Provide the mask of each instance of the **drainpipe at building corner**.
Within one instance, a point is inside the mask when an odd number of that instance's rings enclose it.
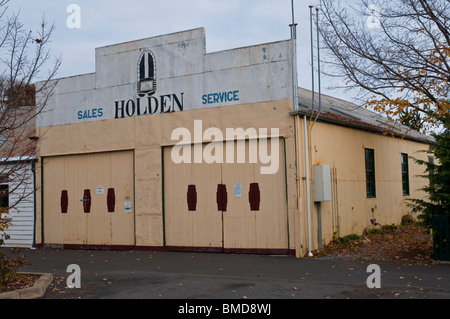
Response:
[[[317,39],[318,80],[319,88],[319,109],[316,116],[314,118],[315,102],[315,93],[314,86],[315,82],[314,75],[314,55],[313,32],[313,6],[310,6],[310,20],[311,42],[311,52],[312,86],[312,93],[311,116],[309,120],[309,125],[307,128],[307,118],[304,114],[304,138],[305,158],[305,162],[307,198],[308,229],[308,239],[309,251],[308,256],[312,258],[311,245],[312,247],[311,238],[311,202],[310,181],[310,162],[312,163],[312,156],[310,161],[310,155],[308,151],[310,143],[312,145],[312,130],[320,115],[322,106],[321,99],[321,86],[320,53],[320,48],[319,43],[320,39],[318,14],[320,9],[316,8],[316,17]],[[320,211],[320,205],[317,210]],[[313,182],[312,177],[311,182]]]
[[[294,111],[298,111],[298,84],[297,61],[296,36],[296,26],[294,12],[294,2],[295,1],[291,0],[292,10],[292,24],[290,25],[291,29],[292,51],[293,62],[292,65],[293,98],[293,107]],[[311,228],[310,221],[311,217],[310,208],[310,200],[309,177],[309,173],[308,136],[307,131],[306,116],[304,116],[304,132],[305,154],[306,178],[307,196],[306,194],[307,202],[307,209],[308,231],[308,256],[312,257],[313,255],[311,251]],[[300,156],[298,152],[297,139],[297,130],[299,129],[299,125],[297,125],[297,118],[300,119],[300,115],[295,115],[294,121],[295,129],[295,138],[296,150],[295,154],[296,158],[296,164],[297,176],[296,180],[297,184],[297,208],[300,210],[301,205],[300,200],[300,173],[299,160]]]
[[[311,46],[312,92],[312,110],[308,128],[306,131],[306,116],[304,117],[305,125],[305,158],[307,190],[308,220],[308,232],[310,247],[311,247],[311,239],[310,240],[311,232],[310,226],[311,212],[311,196],[309,188],[309,172],[310,167],[309,163],[313,163],[312,154],[308,154],[308,149],[309,145],[312,145],[312,130],[318,119],[321,113],[322,104],[321,97],[321,77],[320,44],[319,19],[319,9],[316,7],[316,20],[317,42],[318,82],[318,102],[319,106],[316,117],[314,116],[315,104],[315,95],[314,58],[313,24],[313,6],[310,6],[310,26]],[[318,210],[318,233],[321,227],[319,217],[321,209],[321,203],[318,203],[317,212]],[[312,257],[311,249],[308,256]],[[313,178],[311,175],[311,182],[314,183]],[[319,247],[321,247],[321,243],[319,241]]]
[[[303,118],[304,122],[304,143],[305,157],[306,189],[307,211],[307,216],[308,238],[308,255],[309,257],[313,257],[313,255],[311,249],[312,244],[311,243],[311,214],[310,195],[309,172],[309,161],[308,142],[307,125],[307,121],[306,116],[305,114]]]
[[[297,61],[296,36],[296,26],[294,18],[294,14],[293,1],[292,2],[292,16],[293,20],[290,26],[291,30],[292,56],[292,78],[293,110],[296,111],[298,110],[298,84]],[[298,140],[299,135],[298,132],[300,126],[298,122],[299,116],[295,114],[294,119],[295,158],[296,172],[296,190],[298,215],[300,216],[300,210],[301,204],[300,197],[300,175],[301,177],[300,171],[299,160],[300,158]],[[302,237],[300,233],[300,245],[301,247]]]

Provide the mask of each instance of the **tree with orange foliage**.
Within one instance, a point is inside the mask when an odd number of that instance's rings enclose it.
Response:
[[[340,80],[336,87],[359,90],[357,96],[365,105],[392,120],[407,122],[410,118],[414,118],[415,128],[424,133],[432,132],[442,125],[444,117],[449,114],[450,100],[448,96],[450,87],[450,2],[446,0],[365,0],[355,1],[355,6],[349,6],[348,1],[318,0],[321,15],[319,27],[325,46],[325,64],[328,65],[327,74]]]

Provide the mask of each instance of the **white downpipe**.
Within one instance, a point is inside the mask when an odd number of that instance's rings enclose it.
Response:
[[[306,182],[306,187],[307,215],[308,237],[308,250],[309,248],[308,256],[312,258],[313,255],[311,251],[311,218],[310,197],[309,172],[309,162],[308,157],[309,159],[308,148],[307,126],[306,114],[303,118],[304,120],[304,132],[305,154],[305,160]]]

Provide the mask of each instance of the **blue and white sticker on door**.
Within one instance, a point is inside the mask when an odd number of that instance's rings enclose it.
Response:
[[[242,197],[242,185],[240,184],[235,184],[234,187],[234,197]]]
[[[130,213],[132,212],[131,207],[131,202],[129,201],[125,201],[124,206],[125,213]]]

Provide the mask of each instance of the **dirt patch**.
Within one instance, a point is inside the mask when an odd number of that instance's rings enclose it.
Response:
[[[383,261],[393,261],[406,264],[420,264],[425,265],[433,263],[433,251],[432,240],[429,230],[419,225],[409,225],[401,226],[389,225],[375,228],[367,231],[361,236],[355,235],[351,235],[336,239],[322,249],[313,251],[315,258],[332,257],[364,260]]]

